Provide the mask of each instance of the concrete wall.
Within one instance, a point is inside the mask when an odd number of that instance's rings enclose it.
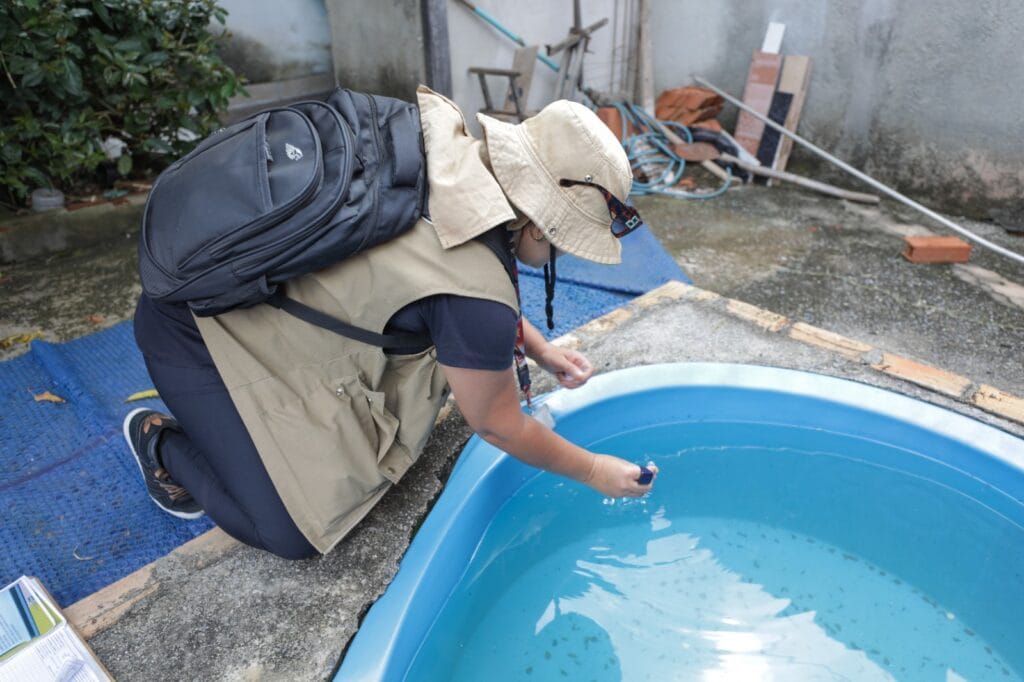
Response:
[[[939,207],[981,214],[990,206],[1024,198],[1024,126],[1019,124],[1024,78],[1024,4],[984,0],[974,3],[934,0],[651,0],[656,92],[690,82],[690,74],[700,74],[736,95],[741,95],[752,51],[759,47],[769,20],[787,23],[783,53],[812,55],[814,65],[800,132],[831,152],[906,192]],[[334,70],[339,85],[412,99],[416,83],[426,81],[422,0],[361,1],[357,0],[221,0],[232,12],[228,27],[242,38],[259,37],[279,75],[302,64],[311,74]],[[470,66],[510,67],[515,45],[456,0],[447,0],[447,13],[453,98],[463,108],[475,133],[474,113],[484,105],[477,79],[466,71]],[[622,90],[628,10],[635,9],[638,0],[583,0],[583,24],[608,16],[610,23],[596,33],[584,67],[585,83],[601,91]],[[542,45],[563,40],[573,19],[570,0],[479,0],[475,3],[530,43]],[[529,106],[537,109],[553,97],[555,73],[538,61]],[[845,176],[797,148],[792,164],[827,180]],[[494,79],[491,90],[497,96],[504,91],[504,79]],[[731,128],[735,113],[729,108],[723,121]]]
[[[421,0],[394,0],[370,2],[357,0],[326,0],[333,39],[332,53],[336,80],[343,87],[412,100],[418,83],[424,80],[425,68]]]
[[[225,28],[233,35],[230,44],[222,53],[225,60],[235,71],[246,76],[251,84],[300,78],[331,73],[331,37],[324,0],[219,0],[219,4],[229,11]]]
[[[984,215],[988,207],[1024,197],[1024,127],[1021,123],[1024,75],[1024,3],[983,0],[969,4],[950,0],[719,0],[715,2],[653,0],[653,33],[656,55],[655,78],[657,91],[689,82],[690,73],[700,74],[738,97],[742,92],[752,50],[759,48],[769,20],[787,23],[783,53],[812,55],[814,61],[810,89],[798,132],[843,159],[910,194],[951,210]],[[795,163],[811,163],[808,153],[794,152]]]

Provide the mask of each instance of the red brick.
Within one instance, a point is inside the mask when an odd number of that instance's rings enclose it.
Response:
[[[681,158],[686,161],[694,161],[699,162],[714,159],[719,157],[719,151],[714,145],[704,142],[689,143],[683,142],[673,146],[674,152]]]
[[[621,141],[622,139],[622,116],[618,109],[614,107],[600,107],[597,111],[598,116]],[[637,131],[633,124],[628,124],[626,132],[627,137],[634,135]]]
[[[954,236],[906,236],[905,240],[906,244],[902,255],[908,260],[915,263],[959,263],[968,262],[972,246],[967,242]]]
[[[767,116],[776,87],[783,60],[781,55],[757,51],[753,54],[743,95],[743,103],[763,116]],[[753,116],[746,111],[739,111],[734,136],[738,143],[751,153],[756,155],[765,126],[763,122]]]
[[[723,128],[717,119],[706,119],[695,123],[690,127],[699,128],[703,128],[717,132],[722,132]]]
[[[724,100],[711,90],[694,86],[687,86],[664,91],[660,94],[656,102],[655,115],[659,120],[674,120],[684,125],[689,126],[697,122],[714,118],[720,113],[724,105]]]

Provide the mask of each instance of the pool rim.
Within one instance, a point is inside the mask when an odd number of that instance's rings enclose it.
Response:
[[[573,391],[560,389],[540,397],[535,408],[536,417],[553,424],[578,411],[601,402],[638,393],[673,388],[708,388],[774,392],[831,403],[835,406],[897,419],[911,426],[931,432],[1004,463],[1024,477],[1024,439],[959,412],[878,386],[808,371],[735,363],[663,363],[619,369],[593,377],[586,385]],[[412,652],[401,671],[393,669],[396,650],[411,612],[411,603],[424,582],[425,574],[451,529],[476,492],[486,487],[487,481],[514,462],[513,458],[474,435],[463,449],[444,489],[410,544],[390,585],[367,613],[337,670],[334,681],[377,679],[388,679],[388,672],[406,674],[419,645]],[[540,471],[521,464],[511,469],[515,474],[503,484],[511,494]],[[453,579],[444,600],[460,578]],[[431,626],[437,616],[437,611],[430,618]]]

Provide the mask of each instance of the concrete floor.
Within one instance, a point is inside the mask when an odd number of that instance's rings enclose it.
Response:
[[[643,198],[637,203],[643,215],[699,287],[785,315],[792,322],[802,321],[1024,396],[1024,371],[1019,360],[1024,341],[1024,269],[976,250],[969,267],[912,265],[899,257],[902,233],[924,229],[910,216],[887,206],[873,210],[782,188],[743,188],[706,202]],[[436,430],[421,461],[346,540],[323,559],[288,563],[213,535],[206,550],[179,550],[123,584],[72,607],[72,620],[90,634],[90,643],[118,680],[308,680],[328,677],[363,614],[390,581],[414,531],[441,488],[454,459],[470,433],[455,412]],[[869,365],[770,331],[732,313],[723,300],[692,292],[651,305],[632,304],[626,312],[578,331],[575,340],[601,371],[647,363],[677,361],[729,361],[797,368],[862,381],[905,393],[970,415],[1022,436],[1024,428],[954,399],[873,370]],[[54,340],[71,338],[128,317],[139,288],[134,273],[134,241],[126,240],[44,262],[10,266],[0,271],[0,291],[4,300],[0,337],[39,329]],[[993,226],[972,224],[981,234],[1022,252],[1024,243]]]
[[[683,202],[665,198],[643,198],[639,203],[642,214],[697,286],[975,378],[1024,395],[1024,364],[1020,360],[1024,337],[1024,265],[975,247],[969,263],[962,265],[926,265],[910,263],[901,256],[904,235],[930,233],[918,214],[890,201],[877,208],[857,205],[786,187],[744,187],[713,200]],[[993,224],[959,221],[964,226],[995,243],[1024,254],[1024,239]]]

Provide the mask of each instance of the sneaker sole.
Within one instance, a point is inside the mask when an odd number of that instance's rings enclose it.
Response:
[[[137,408],[128,414],[124,419],[122,429],[123,434],[130,451],[131,451],[144,481],[145,481],[145,474],[138,456],[135,451],[129,431],[129,426],[134,416],[141,412],[149,411],[150,408]],[[204,511],[200,511],[192,513],[176,511],[168,509],[159,504],[153,497],[147,494],[155,506],[156,506],[162,511],[175,517],[187,520],[193,520],[201,517],[205,515]]]

